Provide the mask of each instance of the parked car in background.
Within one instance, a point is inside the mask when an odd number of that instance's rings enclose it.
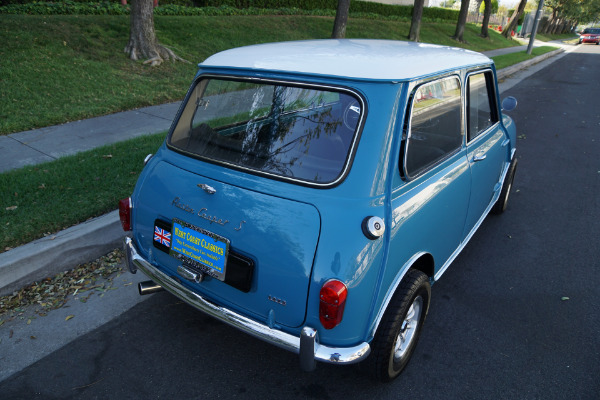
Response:
[[[600,28],[587,28],[582,32],[580,34],[579,40],[578,44],[587,43],[594,43],[599,46],[600,42]]]
[[[386,382],[400,375],[414,350],[431,302],[431,287],[463,249],[489,212],[502,213],[506,208],[517,164],[515,123],[501,110],[494,61],[469,50],[418,43],[376,40],[318,40],[257,45],[224,51],[204,60],[163,145],[147,162],[131,197],[120,202],[120,214],[124,229],[131,232],[125,243],[129,268],[134,273],[139,269],[152,280],[139,285],[142,294],[164,289],[204,312],[258,338],[299,354],[302,369],[313,370],[317,361],[338,364],[363,363],[375,377]],[[517,102],[510,97],[503,108],[513,108]]]

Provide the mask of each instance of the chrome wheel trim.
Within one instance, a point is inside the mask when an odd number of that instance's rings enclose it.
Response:
[[[411,344],[415,341],[421,315],[423,311],[423,298],[419,296],[414,299],[406,315],[394,344],[394,351],[393,355],[395,363],[396,362],[400,361],[404,356],[408,354]]]

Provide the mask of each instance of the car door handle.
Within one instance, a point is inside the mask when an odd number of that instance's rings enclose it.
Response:
[[[473,162],[477,162],[485,160],[487,156],[488,155],[484,154],[479,153],[481,154],[476,154],[473,158]]]

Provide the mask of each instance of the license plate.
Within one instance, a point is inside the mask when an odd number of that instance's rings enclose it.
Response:
[[[171,231],[172,237],[170,251],[170,255],[180,260],[185,264],[194,267],[215,278],[224,282],[230,241],[223,237],[180,220],[174,218]]]

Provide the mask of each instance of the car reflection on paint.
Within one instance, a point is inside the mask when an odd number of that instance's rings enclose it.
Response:
[[[131,232],[125,244],[130,272],[142,271],[152,280],[139,285],[142,294],[165,289],[204,312],[258,338],[299,354],[302,369],[313,370],[317,361],[338,364],[363,363],[373,376],[385,382],[397,377],[411,358],[430,306],[431,285],[440,278],[490,212],[501,214],[506,208],[517,164],[515,155],[516,131],[513,121],[503,113],[517,104],[511,97],[500,108],[494,63],[488,57],[467,50],[424,44],[374,40],[326,40],[266,44],[233,49],[216,54],[199,65],[199,71],[161,148],[147,162],[131,197],[120,202],[120,214],[124,229]]]

